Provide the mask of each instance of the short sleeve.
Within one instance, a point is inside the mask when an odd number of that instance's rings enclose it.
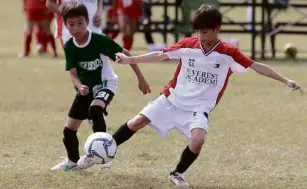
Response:
[[[237,48],[236,48],[233,53],[232,57],[234,60],[236,62],[245,68],[249,68],[254,62],[254,61],[245,55]]]
[[[181,57],[182,52],[186,45],[186,41],[187,40],[183,39],[181,40],[177,43],[169,47],[165,48],[162,50],[164,54],[166,54],[169,58],[170,59],[180,59]]]
[[[118,44],[110,38],[108,36],[104,35],[100,36],[102,37],[102,44],[100,44],[101,50],[103,53],[103,54],[107,56],[114,61],[116,60],[116,53],[121,52],[123,52],[123,48]]]
[[[70,71],[69,70],[76,67],[76,62],[74,62],[72,53],[70,53],[70,50],[67,44],[65,44],[64,47],[65,57],[66,61],[66,65],[65,67],[66,71]]]

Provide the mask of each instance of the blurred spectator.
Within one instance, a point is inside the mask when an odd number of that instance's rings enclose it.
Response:
[[[57,55],[55,47],[54,37],[53,36],[50,29],[50,21],[51,13],[47,10],[46,5],[46,0],[24,0],[23,3],[24,10],[26,18],[26,22],[24,31],[25,35],[24,42],[24,48],[23,52],[19,55],[20,58],[29,56],[30,50],[31,50],[32,34],[35,26],[36,26],[41,29],[40,35],[38,36],[39,40],[43,47],[47,46],[47,43],[50,42],[54,48],[54,56],[56,57]]]
[[[122,39],[123,43],[123,47],[128,50],[131,50],[133,44],[133,40],[135,32],[137,31],[138,21],[142,14],[142,0],[118,0],[118,5],[117,3],[118,9],[118,22],[120,29],[123,35]]]
[[[103,10],[107,12],[106,17],[106,29],[114,29],[114,26],[118,25],[118,21],[117,6],[118,1],[116,0],[103,0]],[[114,39],[118,36],[119,32],[115,31],[107,31],[106,33],[110,38]]]
[[[178,31],[184,35],[185,37],[191,36],[194,31],[191,24],[191,19],[193,12],[197,10],[202,4],[206,4],[219,8],[219,1],[217,0],[177,0],[177,5],[179,5],[181,6],[182,14],[182,20],[181,25],[178,29]]]
[[[288,4],[289,4],[289,0],[273,0],[273,4],[278,5],[274,8],[278,9],[282,9],[287,8]],[[252,18],[253,10],[252,6],[248,6],[250,7],[247,7],[247,13],[246,18],[248,23],[251,23],[252,22]],[[270,18],[272,10],[273,9],[269,8],[267,9],[268,19],[268,23],[270,23],[271,22]],[[246,28],[247,30],[251,30],[252,29],[251,24],[248,24]],[[268,0],[263,0],[263,3],[270,3],[270,1]],[[252,0],[247,1],[250,3],[252,3]]]
[[[52,36],[53,40],[50,40],[46,39],[44,33],[43,28],[39,27],[36,27],[35,33],[36,41],[36,48],[37,48],[40,55],[46,55],[50,54],[47,48],[48,44],[50,44],[53,50],[53,54],[56,58],[57,56],[57,51],[55,43],[54,36],[53,38]],[[54,17],[54,15],[51,11],[48,17],[49,25],[49,29],[52,21]],[[53,36],[52,33],[51,35]]]
[[[155,44],[154,40],[152,36],[152,32],[150,31],[151,27],[151,17],[152,13],[151,8],[151,0],[143,0],[143,16],[142,20],[141,20],[144,27],[144,34],[145,40],[148,46],[148,51],[150,52],[154,51],[161,50],[161,49],[166,47],[166,44]]]

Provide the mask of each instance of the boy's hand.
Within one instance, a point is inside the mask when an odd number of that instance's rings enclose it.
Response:
[[[116,62],[122,64],[132,64],[133,62],[131,58],[122,53],[116,53]]]
[[[138,83],[139,89],[144,93],[142,94],[147,94],[151,93],[151,90],[148,83],[147,82],[144,77],[142,77],[138,79],[139,81],[139,85]]]
[[[80,94],[83,96],[87,95],[89,93],[89,89],[88,86],[84,85],[81,85],[79,88]]]
[[[302,95],[303,91],[303,90],[297,82],[292,80],[288,80],[286,83],[287,86],[291,88],[292,88],[293,91],[298,90],[301,92]]]

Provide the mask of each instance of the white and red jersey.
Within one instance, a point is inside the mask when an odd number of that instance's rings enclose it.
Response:
[[[88,29],[96,33],[102,34],[102,28],[100,27],[96,27],[93,22],[94,20],[94,16],[98,9],[98,0],[77,0],[84,4],[87,8],[89,16],[89,20]],[[56,23],[56,31],[55,33],[56,37],[62,39],[63,43],[65,43],[71,36],[69,32],[66,28],[64,24],[64,22],[61,15],[58,14],[57,16]],[[74,0],[57,0],[57,5],[60,6],[64,3],[67,2],[76,1]]]
[[[218,41],[210,51],[205,52],[198,38],[189,37],[191,38],[185,38],[176,44],[162,51],[171,59],[178,59],[180,62],[172,79],[162,92],[174,106],[187,111],[199,111],[208,113],[213,110],[221,98],[227,86],[228,80],[232,73],[237,72],[244,72],[253,64],[253,60],[252,60],[241,53],[239,49],[222,41]]]

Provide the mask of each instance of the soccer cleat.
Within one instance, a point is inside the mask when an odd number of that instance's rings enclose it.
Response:
[[[77,168],[77,163],[70,161],[67,157],[64,161],[58,164],[51,168],[52,173],[53,172],[62,171],[69,171],[76,170]]]
[[[94,158],[89,157],[85,155],[81,157],[77,163],[78,167],[81,169],[86,169],[94,165],[95,163],[93,159]]]
[[[109,162],[104,164],[101,164],[99,165],[101,169],[108,168],[110,168],[112,165],[112,161]]]
[[[189,183],[186,181],[185,180],[183,174],[181,174],[177,172],[172,172],[170,173],[169,174],[169,180],[174,184],[177,186],[182,187],[189,187]]]
[[[18,53],[18,58],[21,58],[19,59],[29,57],[29,54],[27,54],[23,52],[19,54]]]

